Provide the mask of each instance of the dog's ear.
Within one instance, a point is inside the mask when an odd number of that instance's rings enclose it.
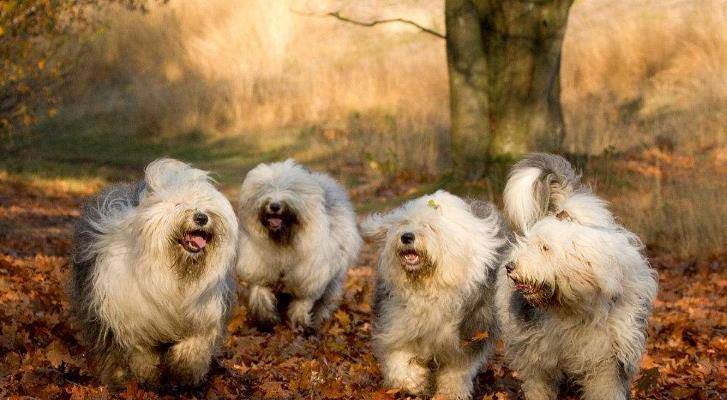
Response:
[[[379,243],[384,241],[388,232],[389,226],[385,219],[385,216],[380,213],[375,213],[369,215],[360,225],[360,230],[363,237],[366,241]]]

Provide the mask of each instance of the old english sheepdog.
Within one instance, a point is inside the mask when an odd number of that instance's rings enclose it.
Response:
[[[86,205],[75,231],[71,278],[69,289],[73,310],[80,322],[85,339],[96,361],[102,382],[118,386],[128,379],[154,384],[159,382],[161,365],[181,385],[197,385],[205,376],[224,331],[224,325],[234,294],[234,271],[238,225],[234,210],[229,202],[213,185],[205,172],[173,159],[160,159],[146,166],[144,181],[134,184],[121,184],[108,188]]]
[[[604,202],[579,183],[580,177],[563,157],[546,154],[532,154],[516,164],[510,174],[504,193],[505,211],[517,233],[510,256],[498,275],[496,301],[508,361],[523,383],[522,388],[528,400],[557,399],[559,384],[569,382],[578,387],[585,400],[626,399],[630,397],[630,382],[637,370],[645,346],[647,322],[657,290],[657,277],[642,253],[642,245],[638,237],[617,223]]]
[[[468,202],[441,189],[435,193],[412,200],[387,214],[372,214],[361,224],[364,237],[374,242],[379,249],[374,307],[374,350],[379,362],[385,385],[400,388],[414,395],[432,394],[452,399],[469,399],[472,395],[474,378],[490,353],[498,333],[494,303],[496,270],[501,263],[506,241],[504,227],[498,212],[488,203],[476,201]]]
[[[277,302],[282,294],[291,297],[287,312],[291,324],[294,328],[317,329],[338,306],[348,269],[356,260],[363,241],[358,233],[353,207],[344,188],[327,174],[311,172],[290,158],[283,162],[258,165],[247,174],[241,188],[239,208],[241,227],[237,270],[248,285],[248,308],[252,318],[262,325],[274,324],[280,320]]]

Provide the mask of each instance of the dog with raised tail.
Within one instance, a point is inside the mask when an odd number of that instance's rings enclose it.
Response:
[[[444,190],[408,202],[388,213],[371,215],[361,225],[363,235],[378,247],[378,257],[374,304],[374,322],[373,345],[386,386],[400,388],[414,395],[434,394],[449,399],[470,399],[473,391],[473,380],[490,353],[498,334],[494,303],[495,278],[506,243],[504,226],[496,209],[487,203],[476,201],[468,202]]]
[[[278,300],[288,297],[287,314],[293,328],[315,331],[338,307],[348,269],[356,261],[362,242],[357,227],[353,207],[344,188],[327,174],[312,172],[290,159],[283,162],[259,165],[247,173],[241,188],[239,210],[241,229],[237,270],[247,285],[247,305],[251,318],[265,327],[281,321]]]
[[[643,255],[643,247],[638,237],[618,224],[604,202],[583,185],[568,161],[559,156],[547,154],[532,154],[517,163],[511,171],[504,192],[505,211],[516,233],[506,265],[498,275],[496,300],[507,360],[522,382],[522,388],[527,400],[557,399],[560,383],[574,383],[585,400],[624,399],[630,398],[630,382],[637,371],[645,346],[647,323],[657,291],[657,275]]]
[[[234,296],[234,270],[238,224],[232,205],[214,186],[206,172],[172,159],[160,159],[146,166],[144,180],[134,184],[120,184],[108,188],[86,205],[75,230],[70,284],[69,289],[73,311],[80,323],[85,341],[96,361],[102,382],[118,386],[131,379],[151,384],[159,383],[160,370],[167,369],[172,378],[184,385],[198,385],[205,376],[223,335],[225,322]]]

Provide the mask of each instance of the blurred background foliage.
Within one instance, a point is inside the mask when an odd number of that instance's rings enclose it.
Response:
[[[59,89],[79,67],[78,58],[88,38],[103,23],[97,17],[104,7],[113,4],[123,5],[128,10],[145,11],[146,0],[7,0],[0,3],[0,129],[4,140],[12,140],[11,134],[18,134],[46,116],[53,117],[58,111],[56,107],[61,99]]]

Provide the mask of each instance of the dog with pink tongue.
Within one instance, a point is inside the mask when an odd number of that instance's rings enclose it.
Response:
[[[259,165],[247,173],[241,188],[239,204],[240,228],[238,271],[246,286],[245,296],[250,317],[261,326],[270,326],[281,321],[281,313],[286,313],[292,328],[315,331],[338,307],[348,269],[356,260],[363,242],[358,231],[353,207],[344,188],[329,175],[310,171],[290,158],[286,161]]]
[[[130,379],[149,384],[159,383],[161,370],[166,369],[172,379],[183,385],[197,385],[204,379],[224,332],[224,326],[235,292],[234,270],[238,225],[234,210],[228,200],[215,188],[206,172],[173,159],[159,159],[146,166],[144,181],[134,184],[120,184],[108,188],[86,205],[75,230],[71,277],[69,291],[73,312],[80,323],[85,341],[96,363],[101,380],[106,384],[119,385]]]

